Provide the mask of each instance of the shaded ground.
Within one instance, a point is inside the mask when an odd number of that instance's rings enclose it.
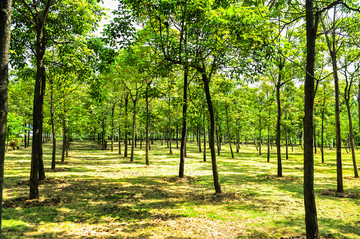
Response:
[[[40,199],[28,200],[28,180],[30,162],[29,149],[11,152],[7,155],[6,168],[4,214],[4,238],[30,238],[34,237],[47,238],[302,238],[305,232],[303,214],[301,152],[296,150],[288,160],[284,160],[284,177],[279,178],[274,176],[276,172],[276,162],[266,163],[266,156],[258,156],[254,148],[243,147],[241,152],[233,160],[225,150],[218,158],[220,177],[224,193],[220,195],[214,195],[210,162],[202,163],[202,154],[197,152],[196,144],[188,146],[189,153],[186,162],[186,177],[181,179],[176,177],[178,169],[178,150],[171,156],[165,146],[153,145],[151,152],[151,167],[144,166],[143,151],[137,149],[134,163],[130,163],[115,152],[99,150],[97,145],[91,142],[74,142],[69,157],[64,164],[58,164],[56,170],[46,169],[47,178],[40,186]],[[360,238],[360,203],[358,198],[360,181],[351,177],[351,164],[345,160],[344,169],[346,192],[339,198],[332,194],[336,184],[334,157],[329,150],[327,164],[316,164],[316,188],[320,231],[323,238]],[[50,165],[50,145],[46,145],[44,151],[46,168]]]

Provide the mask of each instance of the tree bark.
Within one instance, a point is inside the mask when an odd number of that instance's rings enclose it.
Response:
[[[269,113],[268,128],[268,136],[267,140],[268,138],[267,142],[268,140],[267,145],[267,162],[270,162],[270,126],[271,112],[269,107]]]
[[[119,136],[118,141],[118,152],[121,156],[122,152],[121,154],[121,121],[122,105],[123,100],[122,98],[120,102],[119,117],[119,125],[118,132]]]
[[[262,144],[261,146],[262,142],[261,143],[262,139],[262,120],[261,111],[260,109],[259,122],[259,154],[261,157],[262,153],[261,150]]]
[[[281,77],[282,77],[281,74],[282,66],[281,63],[279,66],[279,70],[278,81],[276,85],[276,90],[277,110],[277,134],[276,138],[277,154],[277,177],[282,177],[282,168],[281,149],[281,125],[281,104],[280,97]]]
[[[321,113],[321,121],[322,119],[321,128],[321,157],[323,165],[325,163],[324,156],[324,129],[325,113],[325,105],[326,101],[325,96],[324,94],[323,103],[323,107]],[[325,85],[324,87],[324,93],[325,91]]]
[[[286,157],[287,161],[289,159],[288,152],[288,132],[287,121],[285,124],[285,139],[286,143],[285,141],[286,145]],[[286,110],[285,115],[286,121],[288,118],[288,114]]]
[[[169,97],[169,116],[168,114],[169,122],[168,128],[169,132],[169,153],[172,154],[172,131],[171,127],[172,129],[171,118],[171,106],[170,95]]]
[[[128,104],[129,96],[130,95],[126,94],[125,99],[125,129],[124,134],[125,132],[124,141],[124,157],[125,159],[128,155],[128,141],[127,143],[128,137]]]
[[[146,150],[145,158],[147,167],[148,166],[150,165],[149,157],[150,143],[149,137],[150,129],[150,113],[149,106],[150,102],[148,93],[148,89],[150,86],[151,85],[147,84],[146,93],[145,91],[146,97],[146,133],[145,138],[146,148],[145,152]]]
[[[204,147],[203,154],[203,161],[206,162],[206,113],[204,108],[203,120],[203,124],[204,136],[204,145],[203,149]]]
[[[179,177],[182,178],[184,177],[184,169],[186,152],[186,148],[187,130],[187,106],[188,108],[187,100],[187,96],[188,76],[188,65],[187,62],[184,66],[184,77],[183,96],[183,103],[182,122],[183,126],[182,127],[182,133],[180,151],[180,158],[179,173]]]
[[[231,142],[230,128],[229,123],[228,107],[228,105],[225,106],[226,115],[227,131],[228,135],[228,139],[231,153],[232,158],[234,158],[234,155]]]
[[[315,96],[314,89],[315,49],[318,19],[315,21],[314,17],[313,0],[306,0],[306,30],[307,46],[306,63],[305,94],[305,104],[304,127],[304,199],[305,211],[306,237],[309,239],[319,238],[319,233],[317,215],[315,198],[314,187],[314,166],[313,143],[313,118],[314,100]]]
[[[111,152],[115,151],[114,150],[114,129],[115,131],[114,126],[114,113],[116,105],[116,103],[114,103],[112,108],[111,123]]]
[[[38,188],[39,180],[44,180],[45,178],[43,167],[42,150],[43,117],[43,106],[46,80],[44,59],[45,53],[45,39],[44,37],[45,19],[41,19],[36,28],[37,33],[36,42],[36,63],[37,71],[35,81],[35,85],[33,107],[33,136],[32,151],[31,162],[30,183],[29,181],[30,189],[30,199],[35,199],[39,197]]]
[[[220,183],[218,175],[217,164],[216,160],[215,141],[215,118],[214,111],[211,98],[209,85],[210,81],[205,73],[202,73],[202,80],[204,84],[204,88],[207,101],[210,119],[210,123],[209,142],[211,154],[212,166],[212,167],[215,191],[218,194],[222,192]]]
[[[54,104],[53,93],[54,89],[53,88],[53,84],[51,80],[50,84],[51,88],[50,103],[51,110],[50,108],[51,118],[52,138],[52,143],[53,141],[52,148],[52,156],[51,165],[51,169],[55,169],[56,165],[56,139],[55,122],[55,111]]]
[[[356,160],[355,151],[354,139],[353,135],[353,131],[352,118],[350,105],[348,100],[345,101],[346,105],[348,114],[349,126],[349,137],[351,149],[352,154],[352,158],[354,171],[354,176],[355,178],[359,178],[359,177]]]
[[[10,41],[11,29],[11,18],[12,0],[4,0],[0,2],[0,236],[2,233],[2,210],[3,194],[4,172],[5,153],[6,137],[7,122],[8,106],[8,70]]]
[[[136,94],[135,99],[133,99],[133,104],[134,108],[133,113],[133,117],[132,134],[132,138],[131,149],[131,153],[130,162],[134,162],[134,156],[135,140],[136,140],[135,137],[136,118],[136,111],[137,95],[137,91]]]
[[[339,82],[337,62],[336,38],[336,32],[335,34],[336,26],[335,20],[336,14],[336,8],[334,8],[333,24],[332,29],[332,43],[330,40],[326,32],[325,35],[329,51],[331,57],[333,72],[335,92],[335,112],[336,134],[336,150],[337,172],[337,192],[341,193],[344,192],[343,186],[342,163],[341,147],[342,143],[341,137],[340,114],[340,101]],[[325,26],[322,20],[323,27],[325,32]]]

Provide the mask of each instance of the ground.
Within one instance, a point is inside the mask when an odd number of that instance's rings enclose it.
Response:
[[[3,222],[4,238],[188,238],[302,238],[305,234],[302,183],[303,179],[302,152],[297,146],[291,151],[289,160],[283,159],[283,178],[276,177],[276,155],[272,154],[270,163],[266,163],[266,155],[259,156],[255,148],[251,146],[242,146],[240,151],[233,160],[228,149],[225,145],[218,159],[220,180],[224,194],[216,195],[213,187],[211,163],[202,161],[202,155],[194,143],[190,143],[185,164],[185,178],[178,178],[179,149],[175,149],[171,156],[167,147],[159,142],[152,146],[150,157],[151,166],[145,166],[144,151],[138,147],[135,152],[135,163],[129,163],[129,159],[118,154],[116,147],[114,152],[101,150],[95,142],[72,142],[70,154],[65,163],[58,163],[55,170],[50,170],[51,143],[44,145],[44,156],[47,178],[40,186],[40,200],[28,200],[28,181],[30,173],[30,149],[22,149],[8,152],[5,164],[5,176]],[[340,195],[336,193],[336,176],[335,151],[326,150],[326,164],[321,164],[320,154],[315,155],[315,186],[320,232],[322,238],[360,238],[360,180],[353,177],[350,155],[344,152],[344,177],[345,193]],[[58,155],[60,159],[60,144]]]

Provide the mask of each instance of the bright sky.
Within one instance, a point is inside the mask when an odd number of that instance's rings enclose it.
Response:
[[[103,18],[99,25],[99,29],[95,32],[95,35],[100,36],[101,34],[101,32],[105,24],[109,24],[111,21],[113,17],[112,11],[116,9],[117,9],[118,3],[118,1],[116,0],[103,0],[104,3],[101,3],[99,4],[108,9],[107,13],[108,17]]]

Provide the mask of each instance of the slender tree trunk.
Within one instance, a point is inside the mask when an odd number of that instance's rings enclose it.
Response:
[[[342,143],[341,136],[340,113],[340,102],[339,81],[338,72],[337,61],[336,32],[335,34],[336,26],[335,20],[336,18],[336,6],[333,11],[334,11],[332,33],[332,41],[331,43],[327,33],[325,35],[327,41],[328,47],[332,62],[334,82],[335,92],[335,113],[336,135],[336,150],[337,172],[337,192],[341,193],[344,192],[343,185],[342,164],[341,147]],[[325,26],[322,20],[323,27],[325,32]]]
[[[124,141],[124,158],[128,156],[128,141],[127,143],[128,137],[128,102],[129,98],[128,94],[126,94],[125,99],[125,129],[124,134],[125,132]]]
[[[306,0],[306,28],[307,48],[306,63],[305,94],[305,114],[303,122],[304,122],[304,195],[305,214],[306,232],[306,237],[309,239],[319,238],[319,233],[317,215],[315,198],[314,187],[314,166],[313,143],[313,114],[315,93],[314,92],[314,79],[315,57],[315,49],[318,19],[314,20],[313,0]]]
[[[324,129],[325,113],[325,101],[326,103],[325,96],[323,102],[323,107],[321,113],[321,118],[322,122],[321,129],[321,153],[322,163],[325,163],[324,156]]]
[[[316,137],[316,125],[314,121],[314,125],[313,123],[314,127],[313,133],[314,141],[314,151],[316,155],[317,153],[317,149],[316,140],[317,142]],[[313,120],[315,121],[315,119]]]
[[[179,173],[179,177],[182,178],[184,177],[184,169],[186,153],[186,149],[187,129],[187,106],[188,108],[187,100],[187,96],[188,76],[188,64],[186,63],[184,67],[184,77],[183,96],[183,103],[182,122],[183,126],[182,127],[181,143],[180,152],[180,158]]]
[[[149,158],[150,142],[149,138],[150,126],[150,113],[149,106],[150,102],[148,93],[148,89],[150,86],[150,84],[147,84],[146,93],[145,91],[146,97],[146,133],[145,137],[146,149],[145,155],[146,165],[149,166],[150,164]]]
[[[201,139],[200,130],[200,126],[198,126],[197,129],[197,142],[200,154],[202,152],[201,145]]]
[[[55,122],[55,112],[53,94],[53,90],[54,92],[52,81],[51,82],[50,81],[51,85],[50,105],[51,109],[50,108],[51,118],[52,138],[53,145],[52,146],[52,154],[51,169],[55,169],[56,163],[56,139]]]
[[[216,160],[215,141],[215,122],[214,111],[211,98],[209,84],[210,82],[205,73],[202,74],[202,79],[204,84],[204,88],[207,101],[210,119],[210,127],[209,138],[209,142],[211,153],[212,167],[214,183],[215,191],[218,194],[222,192],[220,183],[218,175],[217,164]]]
[[[271,112],[269,107],[269,113],[268,128],[268,138],[267,142],[268,140],[267,145],[268,146],[267,149],[268,147],[267,152],[267,162],[270,162],[270,126]]]
[[[359,178],[359,177],[356,160],[355,153],[355,149],[353,133],[353,128],[352,121],[351,110],[350,105],[348,100],[345,101],[346,105],[348,114],[349,124],[349,137],[351,149],[352,154],[352,158],[354,171],[354,176],[355,178]]]
[[[112,108],[111,123],[111,152],[115,151],[114,150],[114,129],[115,131],[114,126],[114,114],[116,103],[114,103]]]
[[[34,99],[33,106],[33,136],[32,151],[31,162],[30,183],[29,181],[30,189],[30,199],[35,199],[39,197],[38,187],[39,183],[39,180],[44,180],[45,176],[43,168],[43,164],[42,153],[43,155],[42,146],[43,120],[43,107],[44,97],[46,86],[45,88],[46,81],[44,60],[45,52],[44,23],[45,19],[42,19],[37,27],[36,50],[36,63],[37,71],[35,81]]]
[[[105,130],[105,118],[103,118],[102,121],[102,150],[105,150],[106,148],[105,143],[106,145],[105,140],[106,133]]]
[[[172,129],[171,118],[171,110],[170,99],[169,101],[169,123],[168,128],[169,126],[169,153],[172,154],[172,131],[171,127]]]
[[[66,123],[65,114],[63,117],[63,134],[62,132],[63,138],[62,151],[61,162],[63,163],[65,159],[66,146],[67,142],[66,127]]]
[[[122,154],[121,149],[121,123],[122,107],[123,100],[122,98],[120,102],[119,117],[119,123],[118,132],[119,136],[118,141],[118,145],[119,151],[118,151],[120,155]]]
[[[229,123],[228,107],[228,105],[225,106],[226,114],[226,121],[227,125],[228,137],[229,144],[232,158],[234,158],[234,155],[231,142],[230,128]]]
[[[130,162],[134,162],[134,155],[135,139],[136,141],[135,137],[135,133],[136,119],[136,111],[137,95],[136,97],[133,101],[134,110],[133,114],[133,118],[132,133],[132,138],[131,151],[131,155]]]
[[[206,113],[204,108],[203,120],[203,124],[204,136],[204,144],[203,157],[203,161],[206,162]]]
[[[27,128],[26,130],[27,126],[27,121],[25,118],[24,129],[25,127],[24,134],[24,148],[27,148]]]
[[[279,66],[279,70],[280,70],[276,87],[276,91],[277,107],[277,134],[276,138],[277,154],[277,165],[278,163],[277,172],[277,177],[282,177],[282,168],[281,149],[281,134],[280,136],[281,130],[281,106],[280,97],[281,77],[281,72],[282,68],[283,67]]]
[[[176,147],[178,150],[179,146],[178,141],[179,141],[178,137],[179,133],[179,128],[177,124],[176,126]]]
[[[262,139],[262,120],[261,111],[260,109],[259,122],[259,153],[260,157],[262,155],[261,148],[262,144],[261,146],[262,142],[261,143]]]
[[[218,127],[218,125],[216,125],[216,130],[215,128],[216,132],[215,132],[216,134],[217,150],[219,157],[220,155],[221,147],[221,143]],[[210,143],[210,138],[209,141]]]
[[[2,233],[2,210],[3,194],[4,172],[5,153],[7,121],[8,109],[8,70],[10,41],[11,29],[11,18],[12,0],[4,0],[0,2],[0,237]]]
[[[286,157],[287,161],[289,159],[288,150],[288,132],[287,121],[285,124],[285,132],[286,148]],[[285,115],[286,121],[288,118],[288,114],[286,110]]]

